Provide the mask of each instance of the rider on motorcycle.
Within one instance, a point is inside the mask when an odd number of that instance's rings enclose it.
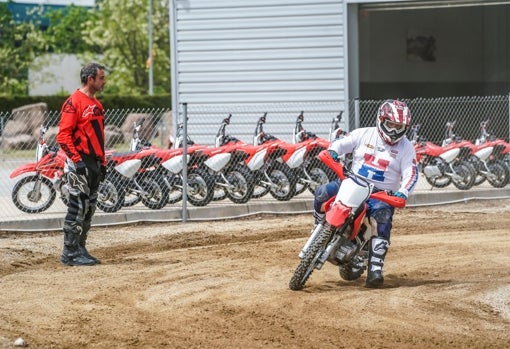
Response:
[[[396,196],[407,199],[417,183],[418,179],[418,170],[415,151],[412,144],[405,135],[411,124],[411,115],[408,107],[404,102],[397,100],[385,100],[379,108],[376,120],[376,127],[360,128],[353,131],[331,143],[329,150],[336,161],[339,154],[347,154],[352,153],[352,172],[367,179],[380,190],[390,191]],[[366,280],[366,287],[381,287],[384,281],[383,272],[384,259],[389,247],[394,208],[388,204],[375,199],[369,199],[367,213],[372,230],[378,234],[373,236],[368,244],[369,251],[368,274]],[[315,224],[322,222],[325,216],[324,204],[338,192],[340,181],[336,180],[318,187],[315,192],[314,205]]]

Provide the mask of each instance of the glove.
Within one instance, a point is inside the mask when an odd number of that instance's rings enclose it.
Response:
[[[78,175],[82,175],[86,176],[88,175],[88,171],[85,163],[83,163],[85,162],[81,160],[75,163],[75,168],[76,172]]]
[[[103,182],[105,180],[107,172],[107,170],[106,166],[102,165],[100,167],[100,181]]]
[[[393,196],[401,198],[405,200],[407,200],[407,196],[401,192],[398,191],[394,193]]]
[[[329,154],[330,154],[334,161],[338,162],[339,160],[339,156],[337,152],[333,150],[329,149],[328,150]]]

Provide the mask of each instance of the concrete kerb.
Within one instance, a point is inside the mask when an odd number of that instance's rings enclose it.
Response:
[[[284,202],[275,200],[258,202],[254,201],[246,204],[235,204],[227,202],[210,204],[204,207],[198,207],[188,206],[186,221],[204,221],[230,219],[266,214],[296,214],[311,213],[313,209],[313,198],[297,198]],[[497,190],[493,189],[470,191],[422,191],[415,193],[409,198],[407,207],[416,207],[465,202],[472,200],[510,199],[510,189],[503,188]],[[116,213],[104,213],[97,211],[93,221],[93,226],[105,226],[149,222],[182,222],[182,207],[170,207],[159,210],[152,210],[142,207],[141,209],[120,211]],[[58,216],[54,215],[26,220],[2,221],[0,231],[15,231],[36,232],[61,230],[65,213]]]

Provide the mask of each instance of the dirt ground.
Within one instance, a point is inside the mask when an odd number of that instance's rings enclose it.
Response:
[[[364,288],[365,276],[354,282],[343,281],[332,263],[314,272],[302,291],[290,291],[288,283],[298,262],[298,253],[305,241],[312,223],[311,215],[250,217],[241,220],[135,225],[92,229],[88,249],[104,263],[90,267],[66,267],[59,264],[62,240],[62,233],[1,233],[0,238],[0,348],[12,348],[17,338],[22,337],[30,348],[378,348],[510,348],[510,201],[479,201],[445,206],[403,209],[396,214],[391,247],[386,260],[384,289]]]

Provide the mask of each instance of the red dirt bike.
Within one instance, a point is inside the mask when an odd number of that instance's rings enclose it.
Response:
[[[475,141],[473,145],[470,160],[477,172],[474,185],[478,185],[486,181],[492,186],[496,188],[501,188],[506,186],[510,180],[510,172],[507,164],[505,161],[505,156],[507,160],[510,149],[509,144],[503,140],[498,140],[493,137],[491,137],[487,131],[488,120],[481,122],[480,129],[480,136]]]
[[[340,276],[346,280],[355,280],[362,276],[368,265],[368,243],[372,235],[370,224],[364,222],[367,209],[367,199],[372,198],[380,200],[398,208],[403,208],[407,202],[403,199],[396,197],[385,191],[377,191],[374,185],[367,182],[364,178],[351,173],[340,163],[333,160],[329,151],[325,150],[319,154],[319,159],[332,169],[342,181],[337,195],[329,200],[325,206],[326,211],[325,222],[316,226],[299,254],[300,261],[289,283],[289,288],[294,291],[301,290],[315,269],[320,270],[327,261],[339,267]]]
[[[330,142],[317,136],[313,133],[305,130],[302,124],[304,120],[303,110],[297,117],[293,135],[293,143],[294,147],[290,147],[287,152],[282,158],[288,166],[293,169],[294,173],[297,178],[296,189],[296,195],[303,193],[307,189],[313,194],[318,186],[322,185],[334,180],[335,176],[334,172],[323,163],[317,159],[317,155],[323,150],[328,149]]]
[[[40,129],[36,152],[36,162],[28,163],[20,166],[11,172],[10,178],[15,178],[22,175],[30,173],[31,175],[23,177],[15,184],[11,195],[13,202],[17,208],[26,213],[37,213],[45,211],[54,203],[57,190],[61,193],[62,200],[66,203],[68,194],[65,185],[64,167],[66,159],[66,155],[63,151],[50,148],[47,144],[45,138],[45,134],[47,130],[47,126],[43,125]]]
[[[130,148],[128,152],[108,152],[107,156],[108,162],[108,166],[107,179],[111,182],[116,184],[122,191],[122,206],[127,207],[133,206],[140,202],[149,209],[162,209],[168,202],[169,191],[163,179],[155,169],[160,165],[161,159],[154,155],[161,148],[153,147],[146,141],[140,138],[139,133],[145,120],[143,119],[134,122],[133,135],[130,144]],[[113,171],[116,167],[117,171]]]
[[[290,149],[296,147],[281,140],[270,134],[266,133],[263,129],[266,119],[267,113],[265,113],[258,121],[255,129],[253,147],[242,147],[250,154],[246,160],[246,164],[253,171],[255,178],[255,188],[252,198],[259,198],[269,193],[276,199],[280,201],[287,201],[294,197],[296,193],[296,188],[297,178],[290,167],[284,162],[283,158]]]
[[[45,135],[48,127],[43,125],[40,130],[38,142],[36,150],[36,162],[25,164],[17,168],[10,174],[10,178],[14,178],[24,174],[30,173],[31,175],[23,177],[15,184],[12,194],[12,199],[15,205],[22,211],[28,213],[37,213],[45,211],[53,204],[56,197],[56,193],[60,192],[60,197],[65,204],[67,204],[69,195],[66,176],[64,175],[67,171],[65,163],[67,156],[62,150],[57,150],[49,147],[46,142]],[[106,179],[99,184],[98,192],[97,207],[105,212],[115,212],[122,206],[123,196],[123,188]],[[125,171],[121,168],[116,168],[114,172]]]
[[[457,188],[461,190],[467,190],[473,187],[475,181],[476,171],[469,161],[472,148],[472,143],[465,141],[457,141],[447,142],[443,141],[443,146],[437,145],[425,139],[419,134],[420,124],[414,124],[411,130],[410,139],[414,146],[419,167],[425,178],[430,185],[437,188],[442,188],[447,186],[452,183]],[[447,128],[451,126],[447,123]]]

